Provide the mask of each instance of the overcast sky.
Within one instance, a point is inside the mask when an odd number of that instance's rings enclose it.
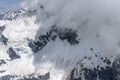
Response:
[[[7,7],[16,5],[20,3],[20,0],[0,0],[0,7]]]

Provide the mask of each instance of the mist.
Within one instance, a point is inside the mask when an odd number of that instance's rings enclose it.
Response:
[[[9,58],[8,54],[4,54],[11,45],[14,49],[16,49],[23,48],[24,50],[20,52],[17,53],[20,54],[21,58],[10,62],[9,63],[7,67],[2,66],[2,68],[8,69],[6,73],[5,74],[9,73],[13,74],[22,75],[20,74],[25,75],[35,73],[35,75],[45,75],[46,73],[50,73],[50,80],[70,80],[69,78],[72,70],[79,65],[83,64],[85,68],[87,68],[91,69],[95,68],[99,65],[101,67],[105,67],[106,65],[105,63],[100,60],[99,57],[106,57],[110,59],[112,63],[120,54],[120,35],[119,37],[120,31],[120,1],[118,0],[23,0],[20,4],[20,8],[23,9],[33,12],[32,16],[29,16],[19,17],[14,20],[6,22],[2,22],[5,23],[6,28],[3,32],[4,35],[8,38],[9,42],[7,46],[0,46],[4,48],[5,49],[1,50],[1,54],[0,58],[4,58],[7,59]],[[35,53],[32,49],[28,44],[29,41],[37,42],[42,41],[40,37],[42,36],[46,36],[50,31],[53,31],[50,36],[47,36],[49,40],[43,45],[42,49],[38,49]],[[70,37],[72,32],[76,37],[71,36],[77,40],[76,44],[72,44],[69,39],[61,39],[61,35],[64,36],[61,32],[65,33],[68,31],[68,36],[66,37]],[[56,39],[51,40],[51,35],[55,35]],[[90,60],[86,60],[85,58],[86,56],[90,58]],[[14,63],[14,65],[12,69],[11,66],[13,63]],[[17,69],[15,72],[13,68]],[[98,58],[95,55],[99,56]],[[28,68],[26,68],[26,64]],[[44,38],[43,41],[45,41]],[[16,66],[19,65],[19,67]],[[84,78],[81,79],[84,80]],[[37,46],[32,46],[35,47]]]
[[[116,56],[120,54],[120,35],[119,37],[120,31],[120,8],[120,1],[118,0],[33,0],[26,0],[25,2],[21,3],[22,6],[33,9],[39,9],[37,10],[36,19],[36,24],[41,24],[41,25],[36,35],[36,40],[38,39],[39,35],[44,33],[48,31],[51,26],[55,25],[59,28],[69,28],[75,30],[77,30],[77,34],[78,34],[81,40],[80,39],[80,44],[76,45],[74,48],[68,44],[59,42],[59,38],[55,43],[48,44],[48,46],[34,56],[34,63],[36,67],[36,71],[42,72],[38,70],[41,68],[39,67],[43,68],[43,66],[46,70],[54,73],[57,74],[58,72],[58,76],[56,75],[57,77],[63,75],[68,74],[76,64],[74,64],[81,60],[83,56],[88,55],[92,52],[88,49],[93,48],[96,54],[98,51],[101,55],[108,56]],[[57,79],[56,78],[52,79],[50,80],[62,80],[62,78]],[[59,72],[64,71],[59,76]],[[28,7],[27,4],[31,4]],[[54,74],[51,76],[54,77]],[[51,69],[53,68],[53,72]],[[41,8],[39,7],[44,6]],[[54,65],[54,69],[53,66],[53,64]],[[94,59],[93,60],[95,63]],[[69,61],[71,62],[66,62]]]

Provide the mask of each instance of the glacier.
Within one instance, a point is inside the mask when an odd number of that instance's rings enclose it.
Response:
[[[120,11],[119,7],[120,1],[118,0],[60,0],[23,0],[20,4],[20,8],[14,11],[5,13],[0,21],[0,80],[120,80],[120,41],[119,32],[120,34]]]

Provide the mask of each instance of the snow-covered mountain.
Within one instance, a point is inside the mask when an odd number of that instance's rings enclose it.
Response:
[[[12,6],[8,7],[0,7],[0,20],[2,20],[6,15],[6,18],[8,14],[11,15],[12,15],[12,12],[19,11],[18,8],[19,10],[19,6]],[[8,16],[8,18],[9,18],[9,17]]]
[[[12,20],[23,17],[30,16],[34,16],[32,15],[36,14],[36,10],[31,10],[27,9],[23,8],[25,9],[19,9],[14,11],[10,11],[6,12],[6,13],[3,17],[2,19],[5,20]]]
[[[79,0],[24,0],[21,4],[21,8],[17,10],[10,12],[6,13],[0,22],[0,80],[120,80],[120,35],[119,37],[120,29],[119,25],[120,19],[120,12],[119,7],[120,1],[118,0]]]

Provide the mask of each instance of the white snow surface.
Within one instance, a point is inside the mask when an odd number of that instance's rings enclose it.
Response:
[[[23,75],[34,73],[38,74],[43,75],[49,72],[50,72],[50,80],[67,80],[69,75],[71,71],[76,65],[77,63],[81,63],[82,61],[86,67],[91,68],[95,67],[99,64],[104,67],[104,63],[98,61],[93,55],[96,53],[100,54],[100,56],[105,56],[110,57],[111,60],[120,54],[120,35],[119,37],[120,31],[120,1],[118,0],[23,0],[25,1],[21,3],[21,7],[26,7],[30,9],[37,9],[37,14],[30,17],[17,18],[16,20],[8,21],[0,21],[0,25],[5,25],[6,29],[4,30],[3,34],[8,38],[9,42],[7,46],[3,46],[1,42],[0,47],[0,59],[4,59],[7,61],[9,58],[8,54],[6,53],[7,49],[11,46],[15,49],[17,48],[24,49],[20,52],[17,53],[20,54],[21,58],[19,59],[14,60],[10,62],[8,60],[8,64],[0,66],[0,70],[3,69],[7,71],[3,74],[0,73],[0,77],[1,76],[8,74],[12,74]],[[37,40],[40,34],[43,34],[47,32],[52,25],[56,25],[59,28],[72,28],[73,30],[77,30],[77,33],[80,38],[80,43],[76,45],[71,45],[66,41],[62,41],[58,38],[57,37],[56,41],[52,41],[46,45],[43,49],[35,54],[31,54],[33,53],[27,44],[27,38],[35,40]],[[82,60],[86,56],[92,57],[91,61],[95,64],[94,65],[90,65],[90,61]],[[43,10],[42,8],[41,10],[40,5],[44,6]],[[91,48],[95,49],[92,51],[89,49]],[[30,4],[29,6],[27,5]],[[95,37],[98,36],[100,37]]]
[[[1,42],[0,55],[0,59],[3,60],[4,60],[8,63],[6,64],[5,64],[1,66],[0,65],[0,70],[6,70],[6,72],[2,74],[1,72],[0,76],[9,75],[16,75],[20,76],[29,74],[34,73],[34,67],[32,63],[33,61],[32,51],[31,50],[28,46],[27,38],[32,39],[34,39],[35,33],[36,31],[37,33],[38,26],[34,24],[35,18],[35,16],[31,16],[33,17],[29,17],[18,19],[11,21],[1,21],[1,26],[6,26],[6,28],[3,32],[3,36],[4,35],[8,38],[8,42],[7,46],[4,46]],[[14,61],[9,61],[9,58],[10,60],[8,53],[7,55],[7,50],[9,47],[13,47],[17,53],[18,54],[22,57],[20,59],[12,60]],[[17,51],[18,48],[21,51]]]

